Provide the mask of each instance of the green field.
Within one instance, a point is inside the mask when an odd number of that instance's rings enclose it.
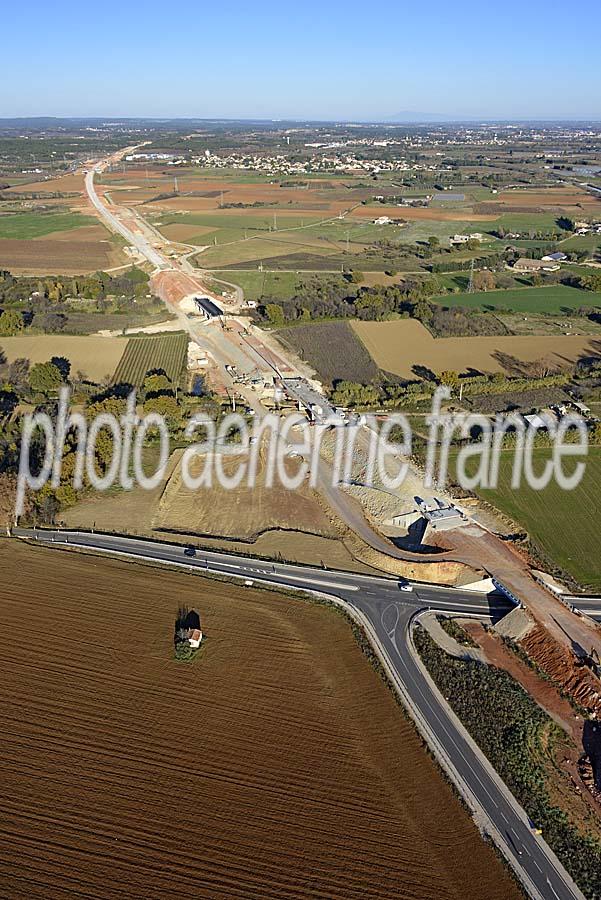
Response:
[[[443,246],[448,247],[450,237],[458,233],[482,233],[484,240],[480,247],[488,251],[490,247],[497,243],[496,239],[486,231],[496,227],[496,221],[485,221],[471,220],[466,216],[465,220],[457,221],[437,220],[413,220],[403,227],[401,233],[403,242],[426,241],[431,236],[437,236]],[[398,213],[401,218],[404,211],[399,208]]]
[[[287,299],[293,296],[299,282],[299,278],[294,272],[270,272],[218,270],[210,273],[216,277],[237,284],[242,288],[245,298],[251,300],[258,300],[265,296],[276,299]]]
[[[136,387],[141,387],[148,371],[163,370],[175,386],[179,386],[185,366],[188,341],[188,335],[183,332],[172,333],[130,338],[125,351],[114,373],[112,380],[114,384],[129,384]]]
[[[529,231],[562,232],[557,223],[558,215],[551,213],[507,213],[502,215],[492,223],[486,225],[486,228],[492,228],[496,229],[501,227],[508,231],[520,232],[520,233]]]
[[[449,295],[433,298],[436,302],[449,307],[457,306],[484,309],[507,309],[517,312],[545,313],[558,314],[565,309],[573,310],[583,306],[601,306],[601,295],[562,285],[550,285],[552,286],[533,287]]]
[[[180,224],[207,227],[216,229],[269,232],[273,230],[275,212],[277,229],[282,230],[296,228],[323,220],[328,218],[328,213],[319,214],[311,213],[300,215],[289,215],[277,217],[278,208],[268,207],[250,211],[244,214],[231,210],[217,210],[213,212],[201,213],[188,213],[166,212],[157,217],[163,226],[170,224]],[[157,218],[155,212],[153,219]]]
[[[562,251],[573,250],[585,250],[590,253],[598,248],[601,248],[601,235],[597,234],[589,234],[587,235],[575,235],[560,242]]]
[[[589,448],[585,475],[579,486],[571,491],[563,491],[554,480],[543,491],[536,491],[528,487],[523,478],[520,490],[513,490],[510,485],[514,451],[502,450],[499,479],[499,487],[495,490],[479,490],[478,494],[525,529],[536,546],[540,548],[543,554],[572,576],[575,580],[588,589],[596,591],[601,590],[601,534],[599,530],[598,511],[601,506],[601,447],[596,446]],[[540,473],[551,452],[548,448],[534,449],[534,472]],[[569,474],[574,463],[566,459],[563,469]]]
[[[83,226],[98,225],[97,219],[74,212],[46,213],[33,212],[16,213],[0,215],[0,239],[28,240],[56,232],[76,229]]]

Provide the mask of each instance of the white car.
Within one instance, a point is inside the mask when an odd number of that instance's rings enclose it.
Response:
[[[404,592],[413,592],[413,587],[410,583],[406,582],[407,583],[400,583],[399,585],[399,589]]]

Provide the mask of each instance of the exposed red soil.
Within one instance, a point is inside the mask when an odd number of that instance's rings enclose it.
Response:
[[[587,666],[578,665],[573,653],[553,640],[545,628],[538,625],[521,641],[521,646],[549,677],[576,700],[579,705],[601,716],[601,683]]]
[[[522,601],[539,625],[543,627],[559,648],[564,648],[570,654],[574,643],[589,653],[594,647],[601,657],[601,631],[587,620],[576,616],[548,591],[536,582],[531,575],[529,563],[514,546],[475,526],[470,526],[446,532],[440,538],[441,543],[449,552],[450,556],[476,568],[480,567],[495,577],[508,588]],[[597,682],[600,690],[601,682]]]
[[[498,635],[486,630],[481,623],[473,620],[462,620],[461,625],[483,650],[489,663],[508,672],[526,691],[573,739],[573,747],[563,743],[558,772],[562,773],[562,783],[558,785],[558,775],[556,771],[554,781],[562,794],[568,796],[568,806],[575,815],[582,815],[586,821],[590,814],[598,818],[601,812],[598,793],[595,789],[590,761],[583,761],[583,718],[575,712],[568,700],[561,696],[557,687],[552,683],[543,679],[513,652],[505,646]]]
[[[437,898],[507,900],[520,894],[422,748],[414,730],[357,647],[346,621],[328,609],[269,593],[123,563],[1,541],[0,600],[0,746],[3,786],[0,796],[0,879],[4,896],[65,898],[74,896],[234,898]],[[199,607],[207,641],[200,657],[190,666],[172,660],[172,626],[180,603]]]
[[[153,276],[150,283],[155,294],[165,301],[169,303],[175,304],[188,295],[195,293],[201,293],[204,295],[214,296],[205,288],[200,280],[182,272],[173,270],[159,272]]]
[[[542,679],[514,653],[507,649],[498,635],[491,633],[485,629],[481,623],[473,620],[462,620],[461,625],[468,632],[484,651],[487,659],[491,664],[505,670],[514,677],[537,702],[567,731],[571,734],[578,746],[582,739],[582,717],[578,717],[567,699],[562,698],[553,684]]]

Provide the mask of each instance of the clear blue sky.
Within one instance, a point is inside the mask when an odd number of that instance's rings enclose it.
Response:
[[[361,3],[336,0],[238,3],[215,0],[135,3],[36,0],[4,4],[0,94],[0,117],[24,115],[93,116],[289,117],[329,119],[383,119],[405,110],[487,118],[570,117],[601,117],[601,74],[598,23],[591,7],[571,5],[556,0],[494,3],[489,0]]]

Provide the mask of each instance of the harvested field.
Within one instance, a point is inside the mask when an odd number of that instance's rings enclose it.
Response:
[[[0,344],[9,362],[19,358],[29,359],[31,363],[45,362],[54,356],[65,356],[71,363],[72,372],[82,371],[89,380],[97,382],[109,377],[121,359],[128,344],[128,339],[119,337],[44,335],[37,336],[0,337]]]
[[[115,371],[112,379],[114,384],[123,383],[138,387],[142,387],[146,374],[150,371],[158,370],[164,372],[175,386],[179,386],[180,380],[186,364],[186,354],[189,339],[187,333],[181,332],[131,338],[127,347]]]
[[[90,895],[138,897],[387,898],[518,900],[518,891],[435,768],[391,696],[357,648],[345,620],[324,607],[224,583],[4,542],[0,544],[3,578],[0,586],[2,694],[0,743],[4,785],[0,805],[2,844],[0,875],[5,895],[62,898]],[[178,603],[199,608],[208,642],[193,666],[172,661],[172,629]],[[25,655],[20,646],[24,593],[22,571],[28,571],[27,606],[44,638],[43,652]]]
[[[26,192],[59,192],[63,193],[76,192],[83,193],[85,189],[85,185],[84,181],[85,177],[82,173],[75,173],[52,178],[38,182],[24,183],[12,189]]]
[[[599,203],[591,194],[583,190],[578,190],[571,187],[565,188],[548,188],[544,190],[511,190],[499,192],[497,199],[500,204],[509,204],[514,207],[536,207],[569,208],[577,207],[583,204],[588,205]]]
[[[87,242],[92,243],[99,242],[110,243],[110,234],[99,221],[97,222],[89,217],[85,217],[95,223],[85,226],[78,226],[76,232],[72,230],[60,230],[54,231],[48,237],[49,240],[56,241],[67,241],[72,242],[76,235],[78,242]],[[35,238],[36,242],[41,239]]]
[[[14,274],[84,274],[110,268],[123,262],[124,258],[116,245],[107,238],[105,240],[47,239],[25,240],[0,240],[0,268],[8,269]]]
[[[352,322],[352,327],[380,368],[406,378],[415,377],[415,366],[424,366],[438,374],[447,369],[462,373],[471,368],[481,372],[503,372],[515,374],[535,360],[544,359],[551,368],[562,369],[584,357],[601,356],[601,342],[593,336],[519,336],[448,338],[434,339],[428,330],[417,320],[405,319],[388,322]]]
[[[324,322],[283,329],[277,332],[277,337],[286,345],[290,346],[299,357],[310,365],[318,374],[321,380],[328,386],[339,380],[347,380],[367,384],[378,376],[378,368],[360,340],[347,322]]]
[[[160,227],[160,231],[171,241],[179,242],[202,243],[202,237],[215,231],[211,226],[201,226],[182,223],[181,224],[173,223]]]

